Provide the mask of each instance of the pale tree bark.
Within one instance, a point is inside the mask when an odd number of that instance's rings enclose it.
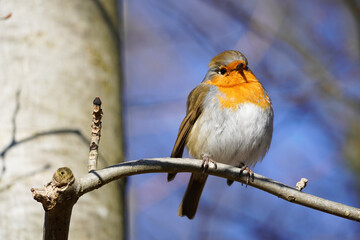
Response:
[[[91,1],[70,0],[54,1],[0,0],[0,124],[1,128],[0,149],[0,239],[40,239],[42,235],[44,212],[41,205],[32,200],[31,187],[44,185],[44,179],[50,179],[58,167],[66,166],[71,168],[75,176],[81,176],[87,173],[87,159],[89,148],[92,102],[95,96],[101,96],[104,114],[98,168],[114,164],[123,159],[120,86],[120,67],[117,5],[115,0]],[[79,200],[72,212],[69,239],[122,239],[124,235],[123,182],[113,184],[88,194]]]

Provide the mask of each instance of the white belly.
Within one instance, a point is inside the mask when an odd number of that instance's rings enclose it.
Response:
[[[240,166],[241,162],[251,167],[264,157],[270,145],[272,136],[273,126],[273,112],[272,108],[263,108],[251,103],[240,104],[238,109],[234,110],[219,107],[219,103],[212,101],[208,101],[210,107],[205,108],[193,127],[191,131],[186,145],[190,154],[196,158],[201,159],[202,154],[209,154],[214,161],[227,164],[234,166]]]

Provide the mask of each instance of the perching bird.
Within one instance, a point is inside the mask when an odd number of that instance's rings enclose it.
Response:
[[[202,83],[192,90],[187,99],[187,113],[180,126],[179,131],[171,156],[175,158],[182,158],[185,145],[189,149],[189,154],[198,159],[203,159],[203,166],[206,171],[210,162],[214,163],[218,162],[246,169],[249,173],[253,173],[248,167],[252,167],[264,157],[269,148],[271,142],[273,129],[273,113],[272,104],[268,94],[249,68],[247,59],[241,52],[231,50],[223,52],[213,58],[209,64],[209,69]],[[195,215],[201,194],[208,176],[205,170],[204,174],[193,173],[191,177],[184,196],[178,210],[178,216],[186,216],[191,220]],[[168,173],[168,181],[174,180],[176,173]],[[233,182],[228,179],[228,186]]]

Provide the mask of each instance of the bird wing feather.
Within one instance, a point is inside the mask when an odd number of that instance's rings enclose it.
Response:
[[[203,107],[203,102],[209,90],[209,85],[204,83],[200,83],[197,87],[193,89],[189,95],[187,102],[187,113],[185,117],[180,126],[176,141],[175,142],[171,155],[172,158],[181,158],[189,135],[196,121],[202,113]],[[168,173],[168,181],[174,180],[176,173]]]

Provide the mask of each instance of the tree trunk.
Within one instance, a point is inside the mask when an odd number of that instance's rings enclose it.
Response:
[[[100,96],[104,113],[103,120],[102,137],[100,143],[98,168],[123,161],[123,147],[121,113],[121,93],[118,22],[116,0],[106,1],[74,1],[70,0],[54,1],[0,0],[0,124],[1,128],[0,149],[0,239],[40,239],[42,235],[44,214],[41,204],[32,199],[31,187],[41,187],[46,181],[50,181],[53,173],[60,167],[68,166],[77,178],[86,173],[89,148],[92,102],[95,96]],[[70,227],[69,239],[124,239],[124,183],[113,184],[92,192],[81,198],[74,207]]]

